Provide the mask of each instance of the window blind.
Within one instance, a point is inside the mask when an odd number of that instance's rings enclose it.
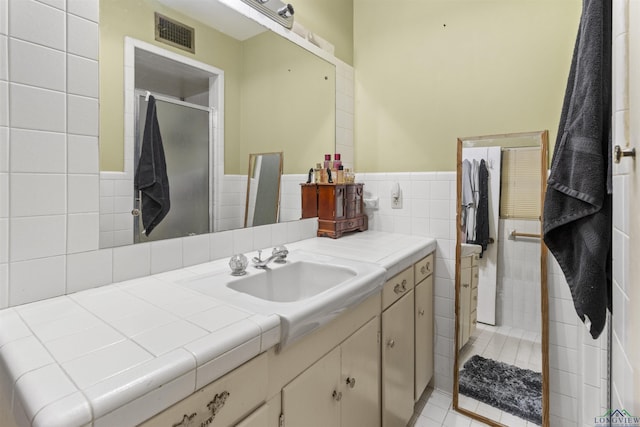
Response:
[[[520,147],[516,148],[504,148],[502,154],[500,216],[506,218],[539,219],[541,214],[540,204],[541,200],[541,162],[540,149],[536,147]]]

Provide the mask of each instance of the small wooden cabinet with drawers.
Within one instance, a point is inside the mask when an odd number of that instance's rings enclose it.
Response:
[[[363,183],[347,183],[345,184],[301,184],[302,206],[302,218],[318,216],[318,230],[317,235],[320,237],[325,236],[335,238],[341,237],[344,233],[352,231],[365,231],[368,227],[368,219],[364,212]]]
[[[478,264],[479,254],[472,254],[461,258],[460,267],[460,321],[458,345],[459,349],[463,347],[468,341],[475,331],[477,322],[478,279]]]

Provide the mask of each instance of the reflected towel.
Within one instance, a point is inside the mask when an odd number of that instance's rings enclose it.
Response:
[[[593,338],[597,338],[604,328],[607,308],[611,309],[611,197],[610,191],[611,173],[611,91],[611,2],[606,0],[584,0],[581,21],[570,71],[545,199],[543,232],[545,242],[561,267],[570,288],[577,314],[588,325]]]
[[[135,180],[135,187],[137,191],[141,191],[142,220],[145,234],[149,236],[152,231],[164,218],[170,210],[169,184],[164,151],[157,116],[156,104],[154,96],[149,96],[141,152],[136,171]]]

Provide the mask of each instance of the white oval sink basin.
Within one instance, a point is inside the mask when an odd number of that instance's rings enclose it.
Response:
[[[306,261],[288,262],[281,266],[274,264],[275,268],[268,268],[261,273],[248,275],[235,279],[227,284],[228,288],[265,300],[279,302],[291,302],[304,300],[326,291],[356,276],[358,271],[342,266]]]
[[[246,276],[237,277],[231,276],[229,269],[199,276],[183,281],[183,285],[251,312],[267,315],[275,314],[280,317],[280,347],[288,344],[308,334],[327,323],[348,309],[355,306],[380,290],[384,283],[386,271],[383,267],[375,264],[332,257],[300,251],[289,252],[286,264],[271,263],[267,269],[257,269],[249,264]]]

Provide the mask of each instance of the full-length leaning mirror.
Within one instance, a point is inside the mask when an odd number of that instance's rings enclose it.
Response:
[[[249,155],[249,165],[247,177],[247,189],[244,226],[248,227],[276,223],[279,216],[280,184],[283,167],[283,152],[277,153],[253,153]]]
[[[494,426],[520,425],[524,422],[545,426],[549,426],[548,345],[547,250],[541,238],[541,219],[547,168],[548,131],[532,132],[464,138],[458,139],[457,156],[457,223],[455,313],[454,408],[459,412]]]

